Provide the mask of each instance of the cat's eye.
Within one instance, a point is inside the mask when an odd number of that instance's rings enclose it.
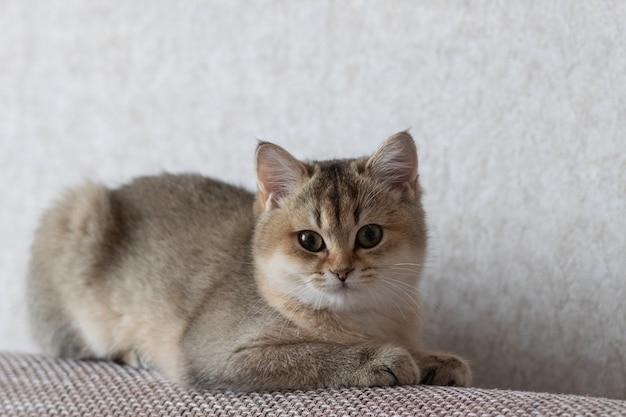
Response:
[[[317,233],[313,231],[302,231],[298,233],[298,241],[301,246],[305,249],[312,252],[318,252],[324,249],[325,245],[324,241],[321,236]]]
[[[369,224],[364,226],[357,232],[356,241],[356,246],[360,248],[368,249],[373,247],[377,245],[381,242],[383,236],[383,232],[381,226],[374,224]]]

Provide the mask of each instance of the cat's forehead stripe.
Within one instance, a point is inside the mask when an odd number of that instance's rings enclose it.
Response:
[[[359,204],[355,209],[353,213],[354,217],[354,222],[355,224],[359,224],[361,211],[360,203],[356,203]]]
[[[319,177],[318,190],[322,206],[326,209],[326,217],[328,220],[333,219],[336,226],[340,226],[347,213],[346,210],[353,210],[354,215],[358,220],[359,208],[353,209],[351,203],[357,203],[359,192],[356,182],[355,174],[350,169],[350,164],[346,161],[327,161],[319,164]]]

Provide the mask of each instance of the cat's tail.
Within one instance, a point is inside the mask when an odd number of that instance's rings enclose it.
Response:
[[[93,356],[94,354],[86,343],[77,320],[80,308],[88,297],[88,287],[97,286],[100,273],[115,249],[116,221],[115,211],[109,190],[102,185],[88,183],[82,186],[68,190],[60,201],[44,214],[32,246],[27,289],[30,327],[34,338],[47,353],[62,356],[78,357]]]
[[[54,243],[57,249],[63,250],[76,261],[80,260],[83,268],[89,269],[101,266],[109,257],[114,246],[117,224],[114,208],[109,189],[99,184],[89,182],[81,186],[68,190],[58,204],[44,215],[39,233],[52,232],[48,237],[55,239],[60,239],[64,241]]]

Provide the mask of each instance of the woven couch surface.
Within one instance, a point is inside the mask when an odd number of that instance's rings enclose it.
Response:
[[[151,372],[105,362],[61,360],[37,355],[10,353],[0,353],[0,416],[255,416],[434,416],[626,416],[626,401],[577,396],[511,391],[418,386],[360,389],[329,389],[303,392],[299,391],[263,393],[240,393],[216,391],[191,391],[182,389]]]

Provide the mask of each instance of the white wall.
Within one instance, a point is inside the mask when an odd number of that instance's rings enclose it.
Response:
[[[410,127],[418,142],[432,238],[430,263],[421,288],[430,344],[459,352],[471,360],[480,386],[578,393],[626,398],[626,14],[626,2],[521,1],[517,2],[391,1],[136,1],[0,0],[0,349],[33,351],[24,327],[24,278],[29,246],[39,214],[63,189],[89,177],[114,186],[136,175],[169,171],[196,171],[254,187],[252,156],[256,138],[275,141],[302,158],[366,155],[391,133]]]

